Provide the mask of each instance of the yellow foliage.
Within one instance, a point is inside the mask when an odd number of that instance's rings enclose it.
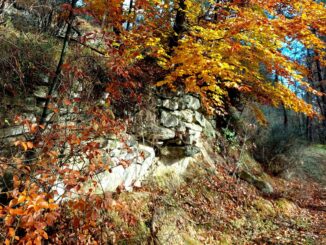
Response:
[[[249,99],[262,103],[277,106],[283,104],[286,108],[312,116],[316,115],[314,109],[302,99],[297,97],[289,88],[281,84],[273,84],[265,78],[262,68],[269,73],[274,73],[282,77],[290,83],[294,81],[307,91],[321,95],[304,80],[307,74],[306,68],[283,55],[280,50],[285,43],[295,39],[299,41],[307,47],[313,49],[321,57],[325,57],[325,44],[318,36],[325,35],[326,17],[325,5],[310,0],[285,2],[287,14],[293,14],[291,18],[285,16],[280,9],[279,1],[272,0],[264,1],[255,0],[249,1],[238,1],[219,3],[215,10],[219,9],[220,17],[213,21],[212,8],[206,6],[204,1],[186,0],[187,31],[182,36],[170,59],[165,62],[165,66],[170,72],[163,81],[158,82],[158,86],[166,85],[173,89],[178,81],[182,81],[187,91],[200,94],[209,109],[222,110],[225,105],[230,89],[237,89]],[[260,118],[264,121],[261,114],[256,111]],[[206,18],[202,17],[206,14]]]

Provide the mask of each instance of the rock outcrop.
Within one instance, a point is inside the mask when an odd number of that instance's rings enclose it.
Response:
[[[127,190],[132,190],[133,186],[140,186],[143,179],[150,173],[158,176],[167,172],[173,172],[179,175],[185,172],[190,162],[195,161],[197,156],[201,155],[204,160],[208,155],[203,143],[207,139],[213,139],[215,136],[215,129],[213,123],[203,114],[199,98],[193,95],[180,93],[172,94],[161,93],[154,96],[155,104],[154,108],[139,111],[134,118],[134,125],[130,132],[126,133],[122,133],[121,139],[118,137],[113,138],[109,135],[93,139],[100,144],[99,153],[100,161],[107,165],[110,171],[105,170],[98,172],[95,176],[99,183],[99,191],[115,191],[117,187],[122,187]],[[32,122],[36,122],[36,118],[40,116],[48,93],[48,83],[45,81],[42,85],[36,86],[32,95],[26,98],[26,102],[22,109],[23,115],[29,118]],[[49,120],[54,120],[57,124],[74,125],[80,116],[76,114],[76,111],[72,111],[67,107],[63,106],[55,117],[49,116]],[[16,126],[0,129],[0,138],[10,138],[14,139],[24,134],[28,133],[28,129],[21,126]],[[89,162],[86,152],[78,155],[70,157],[66,165],[70,168],[80,170]],[[64,190],[63,186],[58,178],[57,189],[59,195]],[[73,86],[77,88],[73,92],[77,97],[80,92],[79,86]],[[69,149],[66,149],[66,155],[69,156]],[[210,163],[215,162],[210,159],[210,162],[207,158]]]

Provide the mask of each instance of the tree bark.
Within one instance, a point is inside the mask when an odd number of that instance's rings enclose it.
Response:
[[[283,119],[283,125],[286,130],[288,126],[288,117],[286,109],[283,102],[282,103]],[[275,84],[279,82],[279,78],[277,74],[275,74],[274,84],[275,82]]]
[[[50,85],[49,89],[41,117],[40,116],[39,124],[42,125],[46,122],[46,118],[48,113],[48,107],[51,100],[51,97],[57,86],[60,80],[60,74],[62,70],[62,66],[64,62],[68,46],[71,36],[72,27],[74,18],[74,10],[76,6],[77,0],[72,0],[71,5],[71,9],[68,18],[68,24],[64,39],[60,57],[54,76]]]
[[[68,46],[71,36],[72,27],[72,23],[74,19],[74,10],[76,6],[76,4],[78,0],[72,0],[71,5],[71,9],[68,18],[68,26],[66,31],[64,40],[59,61],[54,75],[48,91],[47,96],[43,110],[40,118],[38,124],[41,125],[45,126],[42,130],[40,129],[33,138],[32,141],[35,142],[39,139],[48,122],[46,120],[48,113],[48,108],[51,101],[51,98],[54,92],[57,88],[57,86],[60,80],[60,74],[62,70],[62,66],[64,63],[65,58]],[[35,162],[36,156],[36,152],[33,148],[32,150],[26,152],[25,157],[25,163],[28,164],[33,163],[34,160]]]
[[[284,105],[285,104],[282,104],[283,116],[283,125],[286,130],[288,127],[288,117],[286,109]]]
[[[186,17],[186,7],[185,0],[179,0],[178,7],[173,28],[174,32],[170,38],[169,42],[169,46],[172,50],[173,47],[176,47],[180,38],[182,33],[185,31]]]
[[[320,90],[323,94],[321,98],[322,102],[321,110],[323,117],[324,115],[325,120],[323,122],[324,127],[326,128],[326,98],[325,89],[322,83],[323,81],[322,72],[319,60],[316,60],[317,77],[318,79],[318,86]]]
[[[126,30],[129,31],[130,27],[130,20],[129,20],[132,10],[133,4],[133,0],[130,0],[129,8],[128,13],[128,17],[127,21]]]

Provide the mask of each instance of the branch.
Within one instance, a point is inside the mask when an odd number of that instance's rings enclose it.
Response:
[[[46,121],[46,117],[48,112],[48,107],[51,99],[51,95],[52,95],[59,81],[59,77],[62,70],[62,66],[64,62],[69,42],[71,38],[72,24],[74,17],[75,17],[73,12],[76,6],[77,0],[72,0],[70,14],[69,12],[68,21],[68,26],[65,35],[63,43],[63,45],[60,57],[55,74],[54,76],[48,92],[47,97],[45,104],[39,123],[41,126]]]
[[[89,45],[84,43],[79,40],[74,38],[70,38],[70,42],[71,41],[75,42],[85,47],[90,49],[95,52],[102,55],[105,55],[105,52],[97,49]],[[60,36],[55,36],[58,38],[63,39],[66,37]]]

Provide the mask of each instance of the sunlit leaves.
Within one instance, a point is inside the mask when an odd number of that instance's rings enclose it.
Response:
[[[316,2],[307,0],[303,1],[254,1],[237,1],[218,3],[215,9],[216,13],[211,9],[206,9],[206,17],[201,17],[202,11],[200,1],[186,1],[187,5],[194,6],[199,10],[187,10],[187,31],[181,39],[167,65],[171,72],[164,80],[158,83],[159,86],[166,85],[175,89],[176,83],[183,82],[187,91],[202,95],[203,101],[211,100],[210,106],[217,108],[223,108],[227,99],[230,88],[238,90],[251,99],[255,98],[259,102],[277,106],[284,104],[286,108],[312,116],[316,114],[312,108],[285,86],[279,84],[275,86],[265,79],[261,68],[270,73],[275,73],[285,79],[290,84],[299,83],[301,89],[317,94],[319,93],[309,86],[305,80],[307,73],[306,68],[283,55],[281,49],[290,40],[298,40],[307,48],[316,50],[320,58],[325,57],[325,44],[316,33],[325,34],[325,6]]]

